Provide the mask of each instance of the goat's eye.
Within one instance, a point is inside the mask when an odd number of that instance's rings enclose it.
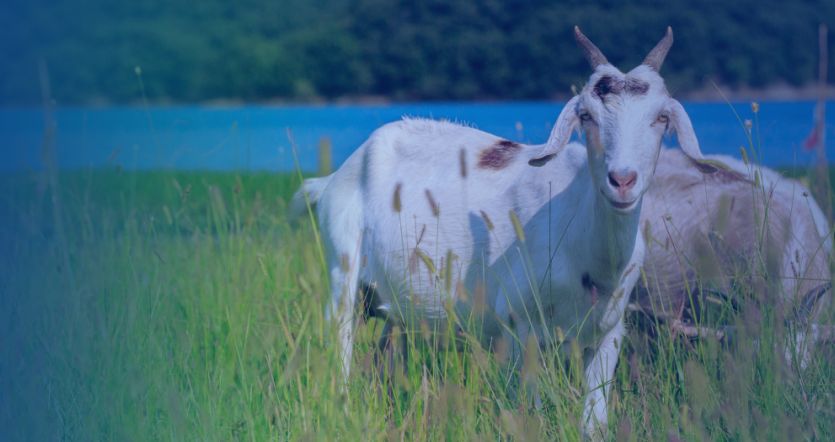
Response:
[[[669,122],[669,118],[668,116],[664,114],[659,114],[656,121],[660,123],[665,124]]]
[[[579,114],[580,121],[587,122],[592,120],[592,118],[590,114],[588,112],[584,111]]]

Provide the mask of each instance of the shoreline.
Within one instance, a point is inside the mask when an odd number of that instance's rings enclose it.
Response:
[[[686,93],[678,94],[681,100],[693,102],[721,102],[728,101],[733,102],[756,101],[816,101],[821,96],[819,87],[815,84],[798,87],[782,83],[773,85],[763,88],[752,88],[746,87],[734,89],[724,86],[706,86]],[[827,84],[823,92],[824,99],[828,101],[835,100],[835,85]]]
[[[477,103],[498,104],[514,102],[567,102],[571,97],[570,93],[537,99],[512,99],[478,98],[463,100],[427,100],[413,99],[399,100],[381,96],[361,96],[341,97],[333,99],[315,98],[307,100],[297,100],[276,98],[250,102],[236,99],[218,99],[206,100],[195,103],[157,103],[158,106],[194,105],[215,108],[251,106],[274,106],[279,107],[308,106],[312,107],[325,106],[382,106],[399,104],[464,103]],[[786,84],[778,84],[763,88],[737,88],[709,85],[684,93],[671,93],[681,101],[700,103],[747,102],[755,101],[772,102],[815,101],[819,98],[819,89],[817,85],[797,87]],[[825,101],[835,101],[835,85],[828,85],[824,91]]]
[[[314,97],[306,100],[275,97],[252,101],[233,98],[221,98],[187,102],[164,99],[145,101],[139,100],[120,102],[99,99],[75,103],[52,103],[57,108],[132,108],[148,106],[154,108],[198,107],[213,108],[236,108],[250,106],[277,107],[316,107],[339,106],[377,106],[442,103],[446,104],[469,103],[501,104],[515,102],[543,103],[556,102],[565,102],[572,98],[570,94],[556,95],[535,99],[516,99],[478,98],[463,100],[448,100],[394,99],[383,96],[368,95],[348,96],[329,99]],[[816,101],[820,94],[817,84],[798,87],[783,83],[761,88],[734,88],[718,85],[708,85],[683,93],[672,91],[672,95],[681,101],[697,103],[726,102],[736,103],[757,101],[770,102]],[[42,109],[42,103],[30,104],[0,104],[0,110],[31,109]],[[826,101],[835,101],[835,85],[827,84],[823,94]]]

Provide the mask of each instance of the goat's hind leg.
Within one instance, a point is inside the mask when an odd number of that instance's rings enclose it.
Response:
[[[357,271],[352,271],[349,264],[345,270],[342,265],[331,266],[331,297],[330,304],[326,312],[326,321],[336,320],[339,356],[340,357],[343,380],[346,381],[350,373],[354,335],[356,324],[355,311],[357,295]]]
[[[331,321],[335,320],[338,334],[338,347],[341,364],[343,381],[347,382],[351,367],[353,343],[357,317],[356,313],[359,287],[360,259],[360,253],[362,241],[362,231],[356,219],[351,219],[342,212],[339,217],[333,217],[328,224],[328,229],[322,234],[328,258],[331,292],[330,302],[326,312],[326,320]]]

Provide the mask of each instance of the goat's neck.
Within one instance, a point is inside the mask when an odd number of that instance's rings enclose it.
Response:
[[[640,213],[642,202],[642,198],[638,201],[637,205],[631,212],[624,214],[615,210],[607,199],[598,192],[592,205],[594,229],[592,230],[600,237],[592,238],[590,251],[594,260],[602,266],[601,270],[608,268],[612,274],[619,273],[627,264],[632,254],[638,234]]]

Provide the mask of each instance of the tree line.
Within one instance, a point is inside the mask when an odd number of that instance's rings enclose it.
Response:
[[[677,38],[663,70],[669,87],[677,93],[697,90],[715,83],[731,87],[759,88],[781,83],[799,87],[814,82],[817,70],[817,24],[824,23],[835,29],[835,2],[823,0],[786,2],[770,0],[690,0],[594,1],[488,0],[466,1],[420,0],[235,0],[142,0],[7,0],[0,10],[0,105],[40,103],[39,60],[44,61],[52,84],[52,95],[60,104],[133,103],[145,97],[152,102],[199,102],[230,99],[256,102],[272,100],[307,101],[378,97],[397,100],[545,99],[568,97],[572,85],[580,86],[589,70],[572,38],[572,28],[577,23],[617,67],[629,68],[639,62],[671,24]],[[830,71],[835,72],[835,56],[829,56]]]

